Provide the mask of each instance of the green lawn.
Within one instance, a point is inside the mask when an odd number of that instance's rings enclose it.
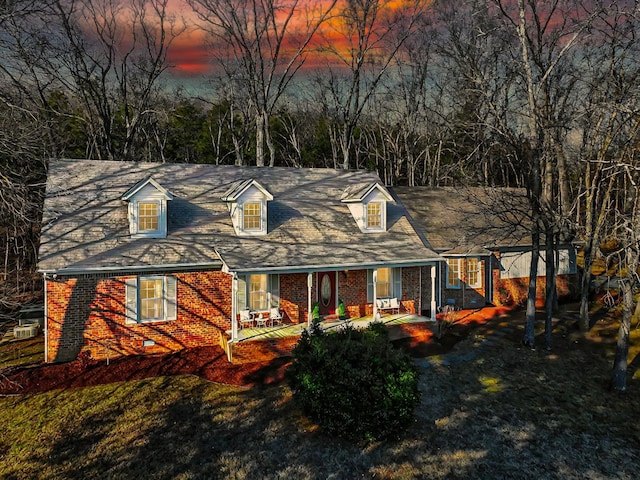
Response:
[[[213,384],[193,376],[164,377],[48,393],[0,398],[0,479],[172,478],[277,479],[409,479],[496,478],[513,479],[633,479],[640,473],[640,380],[634,378],[626,395],[611,394],[606,389],[611,367],[610,340],[583,339],[559,325],[556,332],[556,346],[553,352],[521,350],[517,341],[520,331],[501,336],[488,327],[457,346],[453,355],[441,356],[439,362],[415,359],[422,370],[421,383],[423,398],[413,425],[397,439],[371,445],[351,445],[326,436],[300,415],[286,386],[248,389]]]

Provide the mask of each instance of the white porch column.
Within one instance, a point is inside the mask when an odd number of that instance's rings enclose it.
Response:
[[[232,310],[231,314],[232,334],[232,341],[236,340],[238,336],[237,308],[237,303],[238,281],[237,274],[234,273],[232,279]]]
[[[372,278],[373,280],[373,318],[375,321],[378,317],[377,300],[377,268],[373,270]]]
[[[431,269],[431,302],[430,306],[431,314],[431,319],[435,321],[436,317],[436,266],[432,264]]]
[[[310,328],[312,319],[312,291],[313,279],[313,275],[310,271],[308,274],[307,280],[308,294],[308,319],[307,324],[308,322],[307,328]]]

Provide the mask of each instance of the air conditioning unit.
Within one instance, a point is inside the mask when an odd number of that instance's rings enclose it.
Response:
[[[27,326],[40,326],[39,323],[38,319],[30,318],[21,318],[17,321],[20,327]]]
[[[14,338],[19,339],[26,339],[35,337],[38,333],[38,325],[30,325],[28,326],[18,326],[14,327]]]

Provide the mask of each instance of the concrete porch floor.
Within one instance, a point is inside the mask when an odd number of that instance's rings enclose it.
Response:
[[[300,336],[303,330],[307,328],[307,322],[299,324],[286,324],[269,327],[257,327],[245,328],[238,331],[238,335],[237,342],[260,340],[280,339]],[[384,324],[390,326],[414,323],[425,323],[434,321],[431,318],[408,313],[402,313],[398,314],[385,314],[378,320]],[[338,329],[349,323],[355,327],[353,328],[363,329],[373,322],[373,316],[366,316],[356,318],[328,320],[320,322],[321,328],[326,331]],[[397,331],[392,329],[391,339],[395,340],[393,332]],[[226,333],[230,336],[230,331]]]

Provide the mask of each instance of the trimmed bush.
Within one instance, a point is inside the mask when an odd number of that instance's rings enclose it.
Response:
[[[286,372],[295,398],[307,416],[331,434],[355,441],[365,440],[369,442],[384,439],[406,427],[413,419],[413,412],[420,399],[417,370],[412,366],[410,358],[406,353],[393,347],[389,340],[387,328],[381,322],[373,322],[366,330],[357,330],[348,325],[336,332],[324,332],[317,322],[313,322],[309,331],[305,330],[293,353],[293,363]]]

